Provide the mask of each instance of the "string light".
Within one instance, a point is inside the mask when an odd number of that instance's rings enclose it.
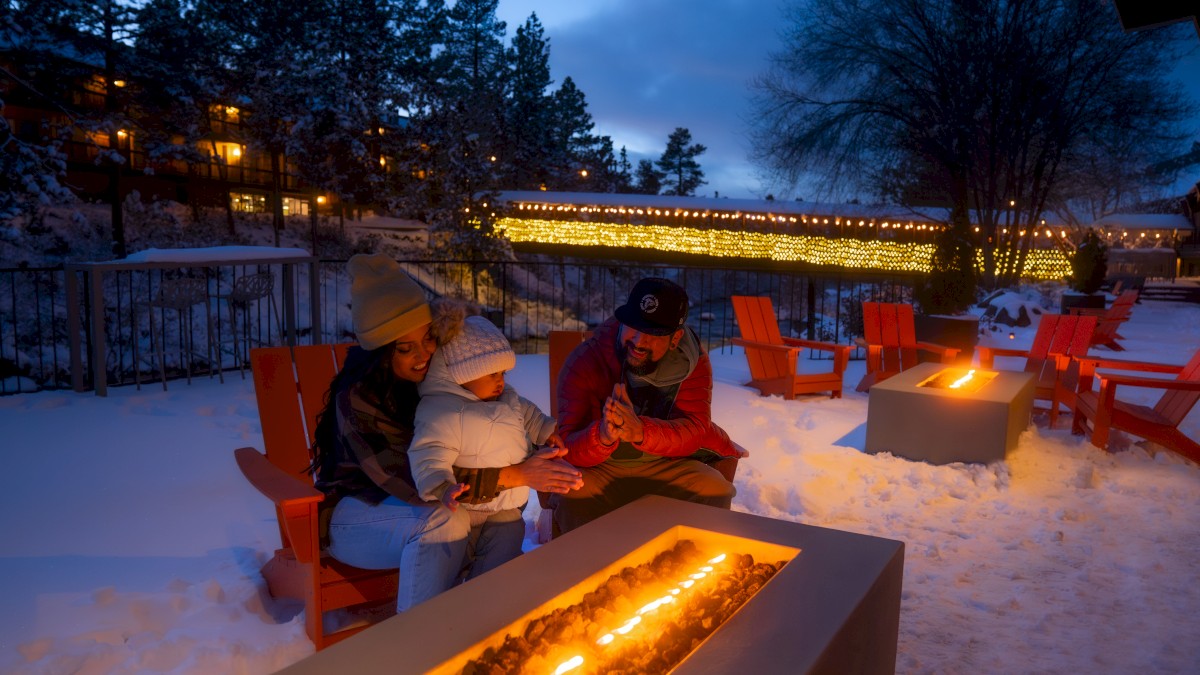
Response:
[[[829,237],[825,236],[697,228],[688,226],[646,225],[608,222],[586,222],[510,216],[499,219],[494,226],[512,242],[559,245],[651,249],[667,252],[768,260],[886,271],[929,273],[934,244]],[[1064,253],[1056,249],[1033,249],[1028,252],[1025,267],[1026,275],[1039,280],[1063,278],[1070,274],[1070,264]],[[977,251],[976,264],[980,270],[983,265],[983,251]]]

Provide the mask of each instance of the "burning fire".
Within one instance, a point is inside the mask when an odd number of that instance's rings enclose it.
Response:
[[[726,544],[703,551],[692,540],[681,538],[673,547],[636,566],[625,566],[570,605],[559,606],[516,624],[505,634],[496,634],[477,656],[467,661],[458,672],[462,675],[480,675],[496,673],[541,673],[559,675],[588,675],[609,672],[667,672],[681,662],[768,582],[791,558],[774,562],[756,561],[753,553],[730,551]]]
[[[614,630],[606,633],[596,640],[596,645],[603,647],[610,644],[616,640],[615,634],[626,635],[642,621],[642,615],[653,612],[661,607],[675,602],[677,597],[683,592],[692,589],[698,581],[705,578],[710,573],[714,571],[714,566],[726,561],[726,555],[723,553],[709,560],[694,573],[678,583],[676,588],[672,588],[667,594],[643,606],[631,617]],[[554,671],[554,675],[562,675],[583,665],[585,659],[580,655],[575,655],[558,666]]]
[[[967,373],[949,385],[949,388],[953,389],[957,389],[970,382],[974,375],[975,371],[974,369],[966,371]]]
[[[957,394],[971,394],[978,391],[994,379],[998,373],[991,371],[970,369],[966,370],[958,368],[947,368],[939,371],[918,384],[917,387],[926,388],[954,390]]]

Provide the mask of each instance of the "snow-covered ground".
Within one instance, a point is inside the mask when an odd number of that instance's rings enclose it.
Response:
[[[1117,440],[1127,449],[1110,455],[1071,435],[1067,421],[1052,431],[1041,414],[1006,461],[989,465],[936,466],[863,452],[868,397],[852,391],[865,366],[851,362],[846,398],[763,399],[739,384],[748,378],[744,356],[715,354],[714,417],[753,455],[739,466],[735,510],[901,540],[907,543],[898,666],[899,673],[1134,672],[1195,673],[1200,662],[1200,517],[1200,466],[1126,436]],[[267,673],[311,654],[298,605],[269,599],[258,570],[279,541],[271,507],[239,476],[231,450],[262,443],[252,385],[235,374],[222,385],[213,380],[171,383],[170,389],[118,387],[106,398],[63,391],[0,397],[6,486],[0,493],[0,671],[8,673]],[[1200,345],[1200,306],[1150,302],[1137,305],[1124,333],[1129,357],[1183,364]],[[546,356],[521,356],[511,379],[522,393],[547,406]],[[1183,423],[1185,434],[1200,437],[1200,405]],[[1005,344],[1026,345],[1033,331],[1027,327]],[[536,502],[526,514],[536,520]]]

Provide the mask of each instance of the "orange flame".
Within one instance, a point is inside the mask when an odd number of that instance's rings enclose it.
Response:
[[[954,389],[960,388],[967,383],[973,378],[975,371],[973,369],[968,371],[965,375],[949,385],[949,388]]]
[[[637,611],[635,615],[627,620],[621,626],[602,636],[595,642],[599,646],[606,646],[615,640],[615,634],[624,635],[628,633],[642,621],[641,615],[655,611],[663,605],[675,602],[675,597],[684,589],[691,588],[697,580],[706,577],[709,572],[713,571],[713,565],[723,562],[727,555],[723,553],[707,561],[708,565],[701,566],[699,572],[689,575],[689,578],[680,582],[677,588],[671,589],[668,594],[645,605]],[[583,656],[577,655],[559,665],[554,671],[554,675],[562,675],[583,665],[584,661]]]

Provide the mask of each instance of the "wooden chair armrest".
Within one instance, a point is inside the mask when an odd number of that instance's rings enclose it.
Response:
[[[732,338],[731,342],[733,345],[773,351],[788,352],[798,351],[800,347],[795,347],[784,345],[767,343],[748,340],[741,338]]]
[[[986,369],[992,368],[996,357],[1015,357],[1028,358],[1029,354],[1028,350],[982,346],[976,346],[975,350],[977,355],[980,366]]]
[[[1127,360],[1081,356],[1075,356],[1074,359],[1080,363],[1082,371],[1089,373],[1099,368],[1134,371],[1153,372],[1176,374],[1182,371],[1183,366],[1179,365]]]
[[[749,451],[745,448],[739,444],[731,440],[732,445],[737,452],[739,458],[745,458],[749,456]]]
[[[1200,391],[1200,381],[1184,380],[1171,380],[1100,372],[1095,375],[1101,380],[1102,386],[1117,386],[1115,385],[1160,389],[1169,389],[1187,391]]]
[[[243,447],[234,451],[236,461],[245,478],[261,493],[278,506],[318,503],[324,499],[324,494],[311,485],[306,485],[270,462],[262,453],[251,447]]]
[[[956,357],[960,349],[939,345],[934,343],[922,342],[917,342],[916,347],[923,350],[939,354],[943,363],[949,363]]]
[[[783,340],[786,345],[836,353],[840,351],[850,352],[853,348],[848,345],[841,345],[829,342],[783,337]]]

